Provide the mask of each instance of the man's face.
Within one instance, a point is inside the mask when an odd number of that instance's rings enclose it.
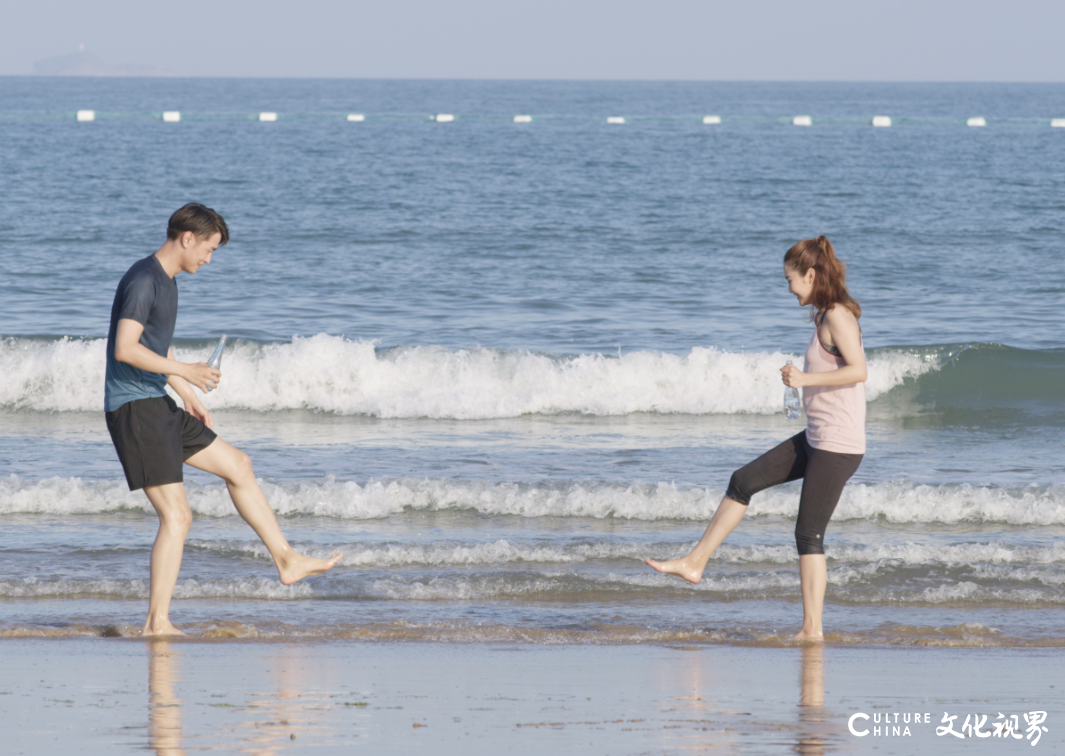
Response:
[[[217,248],[221,240],[221,235],[218,231],[209,237],[200,238],[191,232],[185,232],[180,239],[183,252],[182,257],[182,270],[189,273],[195,273],[202,266],[210,263],[212,254]]]

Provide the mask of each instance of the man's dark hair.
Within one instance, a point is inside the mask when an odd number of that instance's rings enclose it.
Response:
[[[167,235],[167,240],[177,240],[184,232],[192,232],[199,239],[208,238],[217,232],[221,235],[219,246],[225,245],[229,239],[229,233],[227,225],[222,216],[212,209],[198,203],[188,203],[173,213],[168,222]]]

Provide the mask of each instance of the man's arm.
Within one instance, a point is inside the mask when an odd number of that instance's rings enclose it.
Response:
[[[168,378],[168,384],[172,387],[182,400],[187,411],[202,422],[209,428],[213,429],[213,423],[210,413],[195,394],[190,383],[180,376],[172,374]],[[172,347],[168,351],[168,359],[176,361]]]
[[[221,374],[219,370],[212,368],[205,363],[183,363],[176,360],[172,348],[168,352],[168,357],[162,357],[146,347],[139,341],[144,329],[143,324],[128,318],[119,319],[115,343],[115,358],[119,361],[148,372],[168,375],[168,382],[180,396],[189,412],[211,427],[210,415],[192,390],[191,385],[195,385],[205,393],[210,388],[217,387]]]

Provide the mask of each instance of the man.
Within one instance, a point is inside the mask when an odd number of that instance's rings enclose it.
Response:
[[[219,384],[221,373],[205,363],[178,363],[170,346],[176,320],[178,298],[175,277],[182,272],[194,274],[230,236],[225,222],[217,212],[193,202],[177,210],[169,220],[166,243],[154,254],[135,263],[120,281],[113,304],[107,346],[105,409],[107,425],[131,490],[143,489],[160,518],[159,531],[152,550],[149,610],[143,636],[182,634],[168,620],[169,605],[180,568],[184,543],[193,517],[183,487],[183,462],[223,478],[237,511],[263,541],[274,561],[283,585],[330,570],[342,556],[338,553],[326,560],[301,556],[289,546],[265,497],[256,481],[249,457],[216,436],[210,414],[191,388],[195,386],[205,393]],[[165,392],[167,382],[184,402],[184,411]]]

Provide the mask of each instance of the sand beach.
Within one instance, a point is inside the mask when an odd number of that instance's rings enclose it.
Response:
[[[5,754],[154,752],[160,756],[205,751],[258,754],[427,753],[439,754],[558,753],[617,754],[815,754],[832,753],[925,754],[991,752],[1058,753],[1065,743],[1065,706],[1057,650],[1030,649],[675,646],[546,646],[526,644],[322,643],[107,639],[7,639],[0,642],[0,717],[20,725],[5,736]],[[953,717],[956,731],[984,716],[987,739],[936,734],[945,713]],[[1019,715],[1023,739],[993,735],[998,714]],[[1045,728],[1032,751],[1024,713],[1046,711]],[[855,736],[847,726],[853,714],[870,715],[854,721]],[[873,717],[888,723],[877,737]]]

